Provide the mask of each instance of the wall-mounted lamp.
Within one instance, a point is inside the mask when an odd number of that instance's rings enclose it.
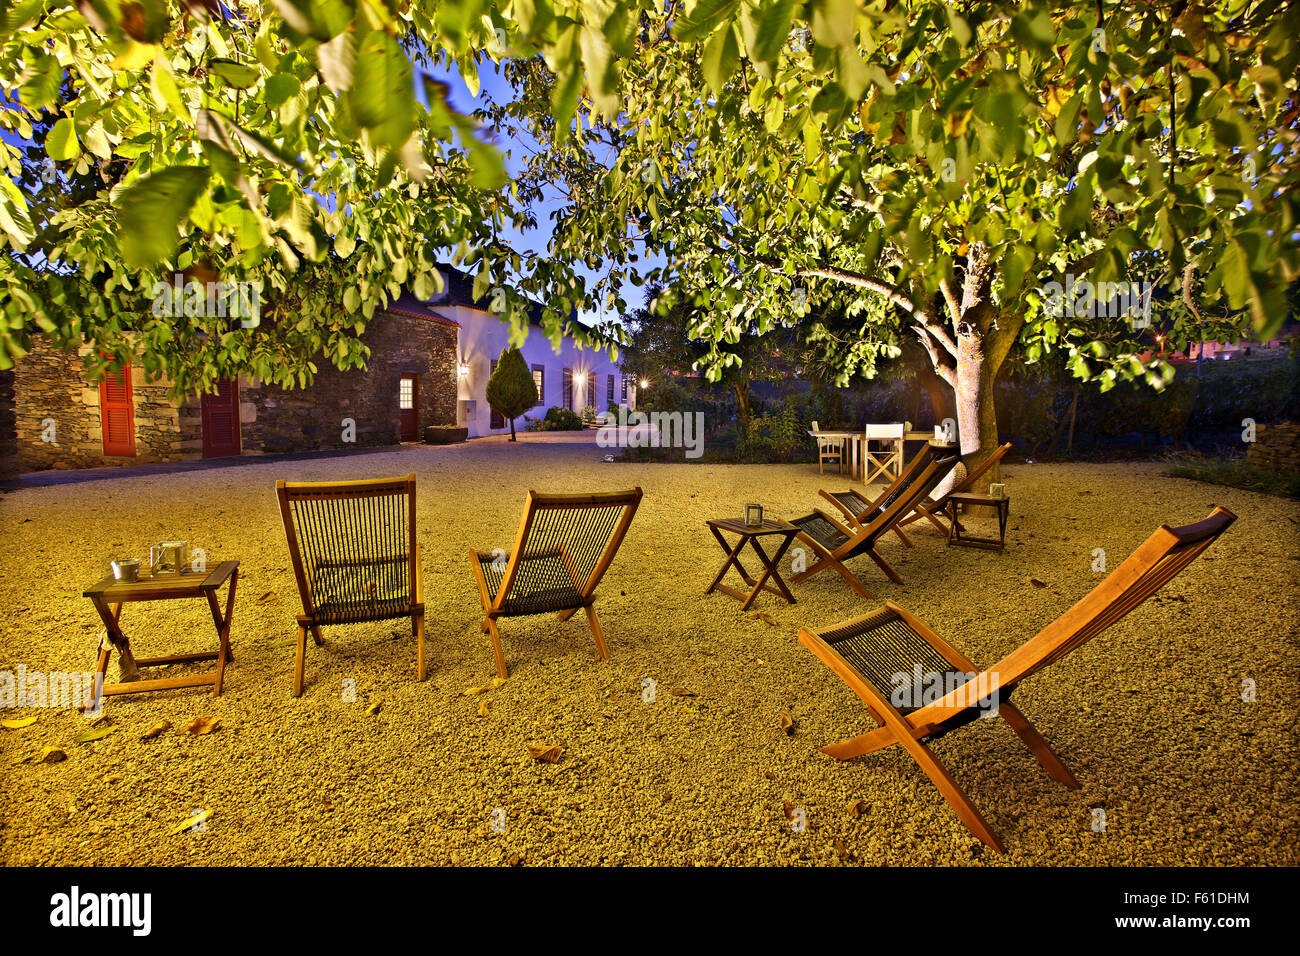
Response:
[[[639,380],[639,387],[643,389],[648,387],[648,380],[643,378]]]
[[[467,379],[470,374],[470,367],[468,363],[462,360],[458,365],[458,377],[462,379]]]

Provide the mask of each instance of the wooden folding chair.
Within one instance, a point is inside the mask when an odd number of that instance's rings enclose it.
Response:
[[[863,447],[863,484],[869,485],[879,476],[884,476],[887,481],[897,479],[903,472],[904,436],[908,428],[908,423],[875,424],[865,425]],[[882,446],[875,449],[870,446],[875,442]]]
[[[610,657],[594,607],[595,589],[616,555],[643,495],[639,486],[629,491],[586,495],[554,495],[529,492],[521,525],[511,553],[470,551],[469,556],[486,616],[480,628],[491,635],[498,675],[508,676],[497,623],[499,618],[556,612],[559,620],[567,620],[579,609],[585,610],[601,659]]]
[[[998,447],[979,466],[948,488],[946,492],[936,499],[928,499],[922,502],[918,502],[913,513],[899,523],[902,527],[924,519],[928,520],[948,538],[950,531],[949,527],[943,523],[943,513],[951,496],[972,490],[983,475],[1004,457],[1013,445],[1010,441]]]
[[[811,431],[818,448],[819,474],[824,474],[824,464],[828,461],[834,461],[840,473],[844,472],[845,462],[846,443],[843,437],[835,438],[821,437],[818,421],[814,420],[811,424]]]
[[[1117,622],[1174,577],[1225,531],[1236,516],[1219,507],[1205,520],[1179,528],[1160,527],[1133,554],[1069,611],[984,672],[919,620],[892,602],[869,614],[817,630],[801,629],[798,638],[863,700],[878,729],[821,749],[840,761],[871,753],[897,743],[909,752],[947,800],[964,824],[990,848],[1005,853],[1004,844],[924,741],[942,736],[985,713],[1003,717],[1053,778],[1071,789],[1080,785],[1033,726],[1008,699],[1020,681],[1056,661]]]
[[[894,583],[903,584],[902,579],[875,549],[876,543],[886,532],[895,528],[901,517],[909,513],[917,502],[929,494],[937,484],[945,478],[960,459],[956,446],[930,443],[914,465],[895,481],[878,500],[879,507],[865,524],[855,527],[846,527],[820,509],[789,522],[800,528],[799,539],[810,546],[818,556],[818,561],[789,579],[791,583],[797,583],[819,572],[833,568],[846,579],[859,595],[870,598],[870,593],[844,564],[848,559],[866,553]]]
[[[422,562],[415,529],[415,475],[400,478],[336,482],[276,482],[276,490],[304,613],[299,616],[293,695],[301,696],[304,679],[306,635],[309,630],[318,646],[324,644],[321,626],[409,617],[417,644],[417,679],[425,679],[425,617],[422,596]]]

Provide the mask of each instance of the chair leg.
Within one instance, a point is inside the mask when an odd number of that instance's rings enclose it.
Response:
[[[594,605],[588,604],[585,609],[598,651],[599,656],[603,659],[609,659],[610,656],[605,642],[602,629],[594,609]]]
[[[894,583],[902,585],[904,581],[883,558],[872,547],[867,553]]]
[[[557,620],[563,622],[569,620],[576,612],[578,608],[574,608],[563,610],[557,613]]]
[[[325,646],[325,640],[319,626],[313,626],[311,629],[312,636],[317,646]]]
[[[1007,722],[1032,752],[1053,779],[1072,789],[1079,789],[1081,785],[1050,747],[1045,740],[1017,708],[1008,702],[999,704],[999,713]]]
[[[813,575],[829,568],[836,570],[850,585],[859,596],[869,599],[873,599],[873,595],[842,563],[830,558],[822,558],[805,570],[794,575],[789,578],[789,583],[800,583]]]
[[[509,676],[500,640],[499,632],[496,622],[490,617],[484,620],[484,629],[490,633],[492,642],[498,676],[504,679]]]
[[[415,616],[414,626],[416,631],[417,643],[417,681],[424,682],[426,675],[425,636],[425,618],[422,612]]]
[[[998,853],[1006,853],[1005,847],[999,837],[991,828],[954,779],[924,743],[908,738],[899,741],[912,755],[922,769],[936,786],[964,824],[983,842]]]
[[[908,536],[904,533],[899,525],[895,524],[892,528],[893,532],[896,534],[906,547],[913,548],[914,544]]]
[[[305,664],[305,655],[307,628],[299,626],[296,645],[294,676],[293,697],[300,697],[303,691]]]

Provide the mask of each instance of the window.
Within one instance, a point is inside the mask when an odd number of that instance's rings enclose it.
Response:
[[[597,400],[597,388],[596,379],[594,373],[587,373],[587,405],[595,407]]]
[[[536,405],[541,406],[545,404],[544,397],[544,365],[531,365],[534,382],[537,390],[537,400]]]
[[[403,376],[400,381],[399,390],[399,406],[400,410],[410,410],[414,408],[415,390],[415,378],[408,376]]]
[[[624,375],[621,378],[621,404],[627,404],[628,384],[628,376]]]
[[[615,404],[615,375],[611,374],[607,376],[607,405],[611,407]]]
[[[572,369],[564,368],[562,378],[562,400],[564,408],[571,410],[573,405],[572,384]]]

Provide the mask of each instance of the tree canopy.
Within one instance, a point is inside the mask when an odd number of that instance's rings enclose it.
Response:
[[[484,287],[504,281],[547,302],[547,329],[554,335],[572,308],[602,304],[625,312],[624,289],[650,278],[692,295],[713,369],[739,360],[720,344],[800,321],[831,299],[863,320],[848,361],[867,363],[913,336],[956,395],[964,452],[997,440],[990,383],[1011,346],[1066,350],[1074,373],[1109,383],[1138,375],[1159,386],[1171,371],[1143,355],[1129,324],[1086,322],[1045,302],[1042,286],[1074,275],[1094,285],[1142,277],[1159,283],[1170,341],[1190,336],[1210,305],[1235,328],[1271,332],[1282,320],[1284,287],[1295,277],[1298,6],[1273,0],[940,3],[935,0],[524,0],[441,3],[419,0],[184,0],[8,0],[0,27],[0,77],[10,174],[36,117],[58,116],[44,141],[61,181],[93,160],[122,163],[120,180],[92,200],[60,212],[51,269],[36,270],[13,255],[0,264],[6,321],[0,362],[20,355],[36,328],[56,338],[88,337],[113,351],[132,324],[158,371],[201,384],[238,367],[273,381],[302,380],[318,350],[343,365],[362,358],[357,334],[367,316],[405,281],[426,292],[436,283],[431,249],[451,247]],[[259,329],[129,317],[155,277],[207,269],[225,278],[258,278],[279,294]],[[499,155],[428,72],[435,64],[458,69],[477,92],[477,63],[502,63],[518,94],[484,114],[507,134],[514,125],[540,146],[522,175],[506,185]],[[500,240],[503,226],[535,222],[542,183],[563,194],[547,256],[524,256]],[[0,234],[16,250],[34,235],[24,190],[0,176]]]

